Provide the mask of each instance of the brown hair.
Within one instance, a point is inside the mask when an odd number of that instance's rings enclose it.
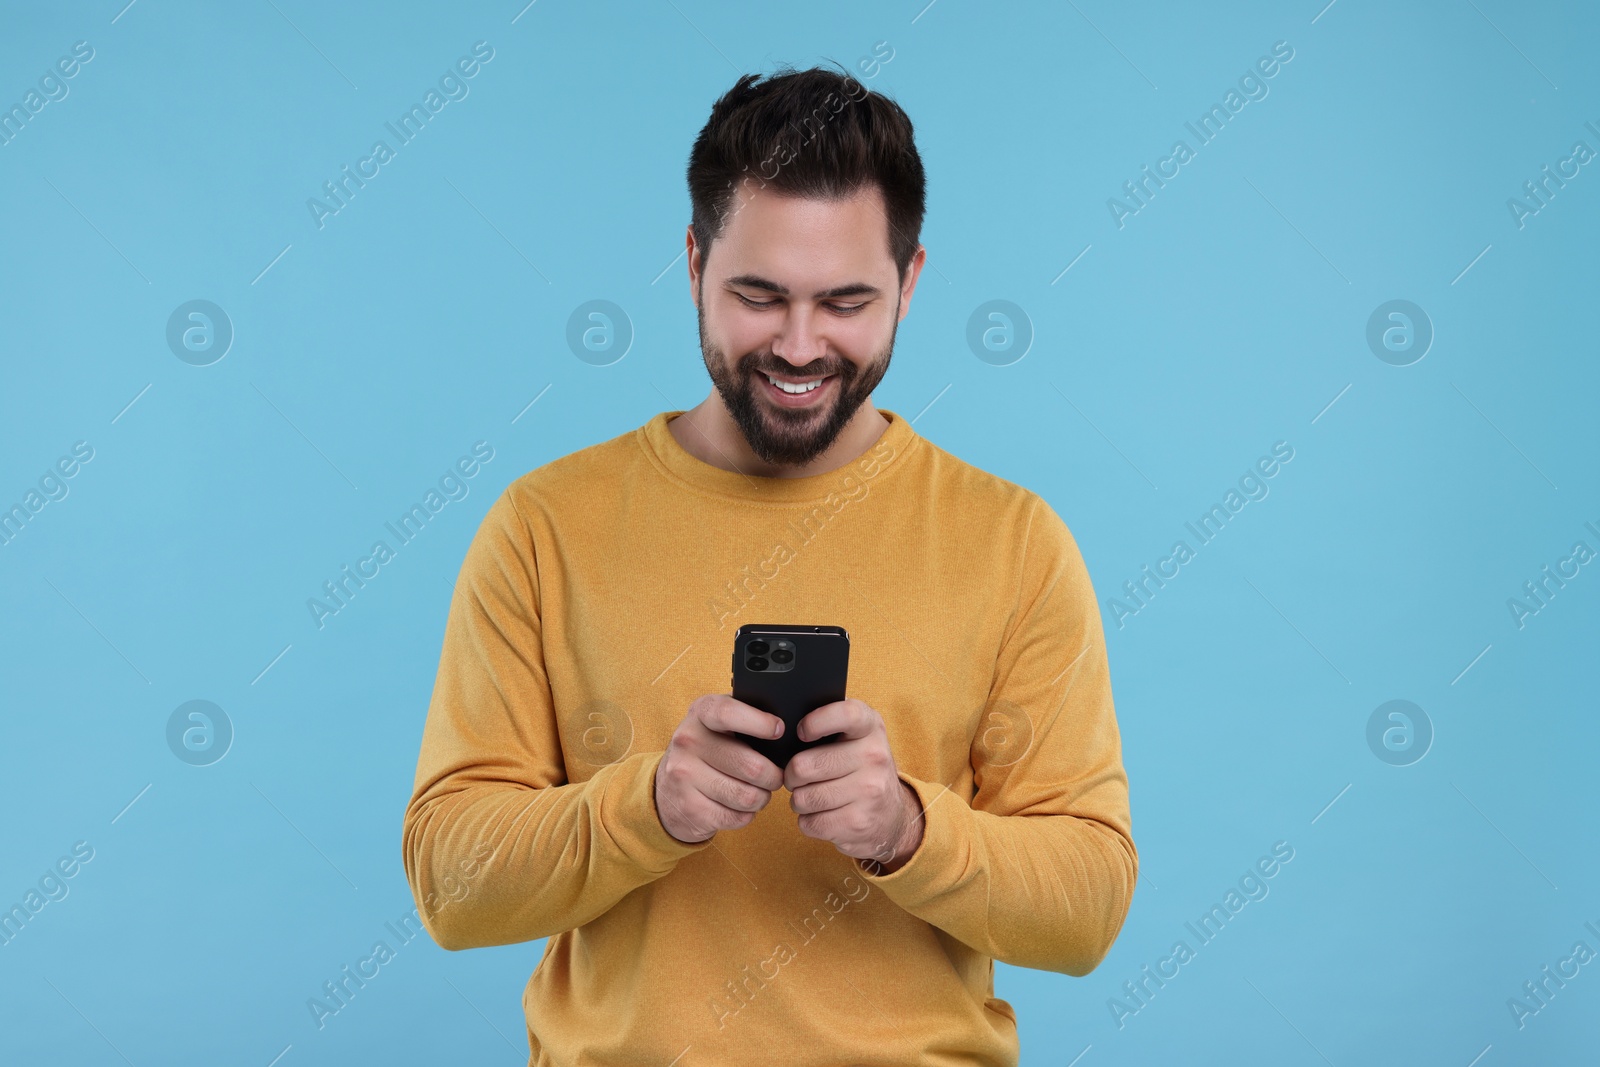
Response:
[[[849,75],[819,67],[801,71],[783,67],[764,80],[760,74],[744,74],[714,105],[691,150],[687,172],[692,208],[691,226],[705,266],[713,241],[721,235],[735,207],[739,179],[792,196],[831,199],[849,196],[871,183],[881,190],[886,208],[889,251],[902,279],[918,246],[925,202],[925,173],[914,143],[912,122],[898,104]]]

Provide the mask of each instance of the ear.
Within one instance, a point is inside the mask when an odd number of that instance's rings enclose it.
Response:
[[[919,243],[916,251],[908,264],[905,279],[901,288],[898,321],[902,321],[909,312],[911,299],[927,255],[925,246]]]
[[[698,307],[698,294],[701,287],[702,258],[700,250],[696,242],[692,225],[686,227],[686,242],[688,273],[690,287],[691,299]]]

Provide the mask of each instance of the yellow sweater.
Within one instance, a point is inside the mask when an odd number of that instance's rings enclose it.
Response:
[[[993,995],[993,961],[1084,976],[1105,956],[1128,911],[1138,870],[1102,626],[1088,573],[1067,526],[1037,494],[971,466],[918,435],[899,414],[882,410],[891,425],[863,456],[828,474],[792,479],[749,477],[700,462],[674,440],[664,411],[638,429],[548,463],[515,480],[490,508],[462,563],[402,833],[405,869],[427,930],[445,949],[549,939],[523,995],[533,1065],[692,1065],[1017,1064],[1020,1055],[1013,1008]],[[882,714],[900,775],[919,795],[926,815],[922,843],[900,870],[878,877],[828,843],[802,835],[782,788],[748,826],[687,845],[666,833],[654,806],[654,770],[694,698],[729,691],[733,632],[745,622],[842,625],[851,637],[848,693]]]

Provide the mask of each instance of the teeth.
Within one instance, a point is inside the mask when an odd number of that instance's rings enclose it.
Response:
[[[804,384],[792,384],[781,381],[768,375],[769,382],[786,392],[792,394],[800,394],[808,392],[820,386],[822,379],[818,379]]]

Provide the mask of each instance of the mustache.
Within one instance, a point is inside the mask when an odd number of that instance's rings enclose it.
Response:
[[[829,375],[846,376],[850,369],[847,364],[816,361],[801,368],[796,368],[782,360],[768,360],[763,357],[751,355],[746,357],[741,363],[742,368],[752,374],[773,374],[781,376],[808,377]]]

